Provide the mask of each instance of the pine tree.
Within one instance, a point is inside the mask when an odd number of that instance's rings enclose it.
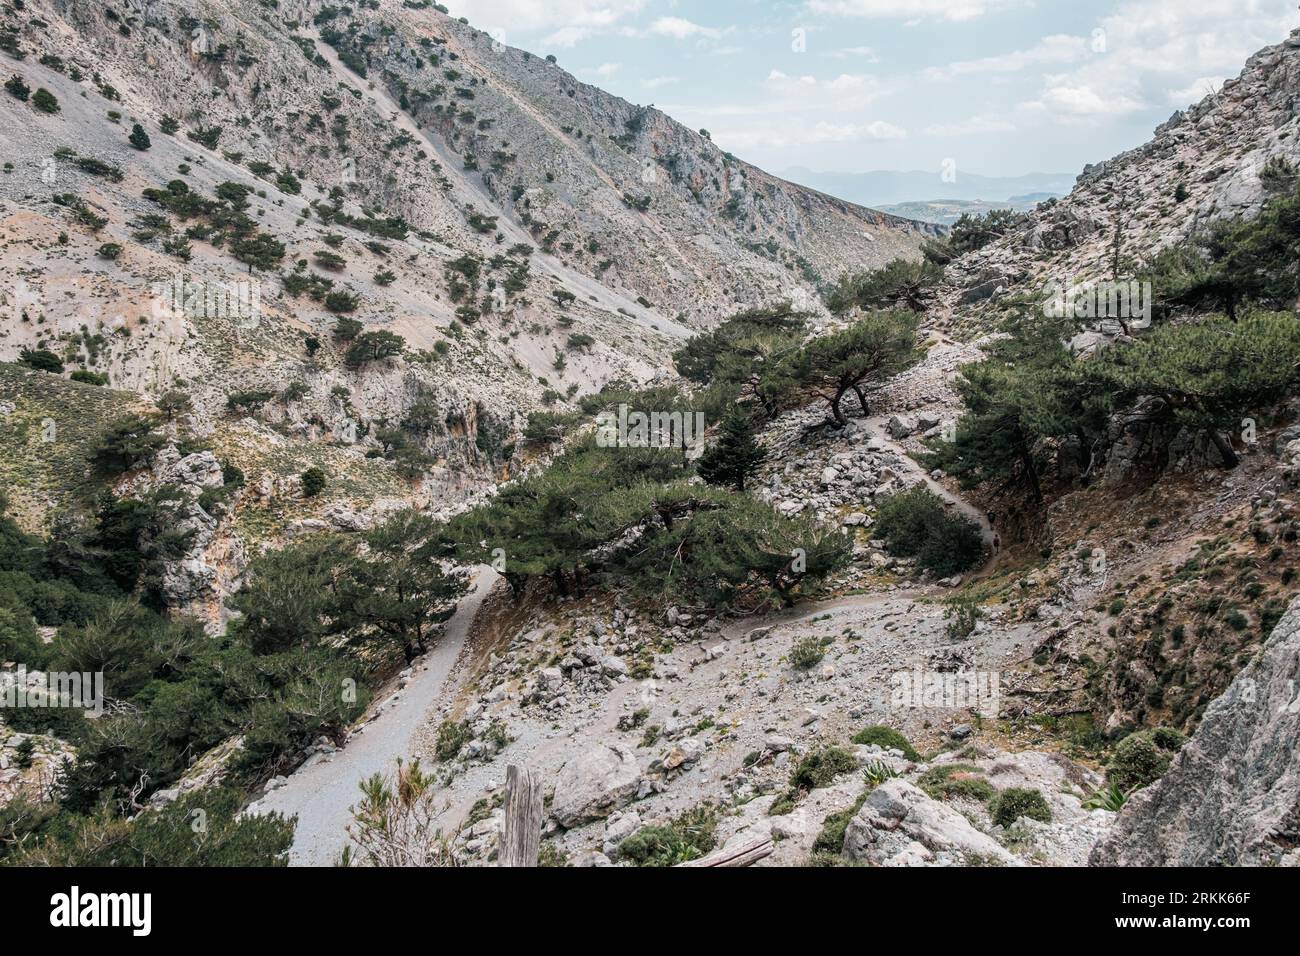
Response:
[[[797,353],[774,365],[763,375],[766,381],[779,381],[786,377],[797,387],[824,399],[836,423],[842,426],[848,423],[841,403],[849,391],[854,392],[865,414],[869,414],[867,392],[917,363],[922,356],[917,340],[918,317],[909,310],[873,313],[842,332],[816,338]]]
[[[5,84],[6,91],[12,96],[21,101],[27,101],[30,96],[30,88],[26,85],[21,76],[14,74]]]
[[[703,453],[697,465],[698,474],[709,484],[731,486],[743,492],[747,478],[754,474],[766,455],[764,449],[758,445],[749,416],[740,410],[734,410],[723,422],[717,442]]]
[[[1120,400],[1134,401],[1141,396],[1159,396],[1175,420],[1190,428],[1202,430],[1216,447],[1226,468],[1238,466],[1239,457],[1224,435],[1238,429],[1243,417],[1278,402],[1294,387],[1300,367],[1300,325],[1292,313],[1253,314],[1234,322],[1221,316],[1189,324],[1160,326],[1148,338],[1108,351],[1089,367],[1101,387],[1110,391]]]
[[[133,127],[132,131],[128,138],[128,142],[136,149],[142,151],[148,150],[151,146],[151,140],[147,133],[140,124],[136,123]]]
[[[943,268],[929,261],[913,262],[900,258],[879,269],[869,272],[843,276],[827,297],[828,308],[835,313],[846,312],[855,306],[862,309],[888,309],[900,306],[917,313],[924,312],[928,303],[933,297],[935,288],[943,277]]]

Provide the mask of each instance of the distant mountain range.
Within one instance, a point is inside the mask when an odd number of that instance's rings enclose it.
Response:
[[[946,201],[972,201],[998,204],[1025,200],[1040,201],[1046,198],[1068,194],[1075,184],[1076,175],[1065,173],[1033,173],[1011,177],[990,177],[956,171],[954,181],[946,181],[939,171],[874,171],[861,173],[819,172],[796,166],[781,173],[783,178],[857,204],[879,209],[902,203]]]

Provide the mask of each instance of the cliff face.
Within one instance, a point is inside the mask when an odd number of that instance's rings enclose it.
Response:
[[[1101,866],[1187,866],[1300,865],[1300,765],[1295,758],[1300,732],[1300,603],[1297,599],[1258,656],[1207,710],[1199,728],[1161,780],[1136,794],[1124,808],[1113,830],[1094,848],[1089,863]]]

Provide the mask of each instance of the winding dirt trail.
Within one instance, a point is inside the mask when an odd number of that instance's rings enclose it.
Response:
[[[312,758],[290,777],[286,785],[271,792],[248,809],[253,813],[277,812],[298,818],[289,864],[299,866],[333,866],[347,842],[346,827],[351,820],[350,807],[357,803],[359,783],[375,774],[392,772],[397,760],[418,756],[416,736],[431,711],[445,696],[453,692],[451,674],[479,608],[500,577],[487,567],[478,569],[471,591],[464,597],[439,642],[418,664],[419,669],[395,702],[390,704],[340,751],[327,758]]]

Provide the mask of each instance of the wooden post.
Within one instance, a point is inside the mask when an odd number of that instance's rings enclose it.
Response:
[[[504,823],[497,865],[505,867],[537,867],[544,808],[543,784],[537,774],[524,767],[511,765],[507,768],[504,810]]]

